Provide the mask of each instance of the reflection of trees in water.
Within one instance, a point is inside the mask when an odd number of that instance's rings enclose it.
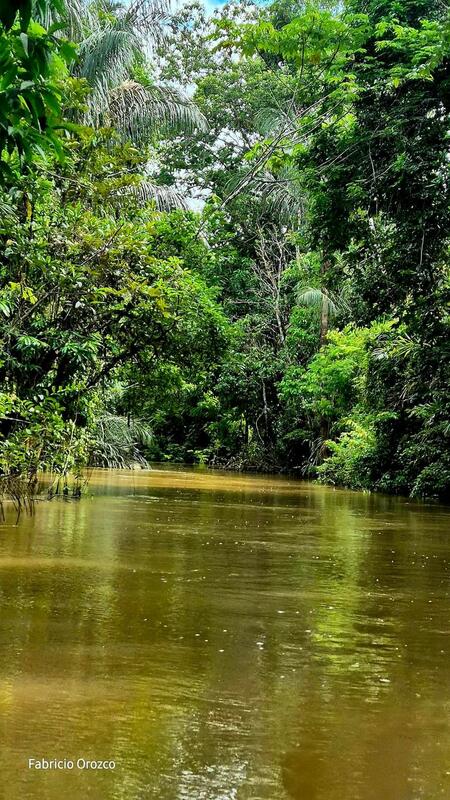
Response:
[[[446,650],[448,623],[448,513],[395,499],[363,495],[271,478],[250,479],[234,476],[221,492],[218,473],[188,471],[184,477],[166,472],[163,487],[160,473],[104,475],[114,495],[85,497],[79,503],[45,502],[0,539],[0,629],[2,652],[0,701],[8,713],[7,744],[10,748],[27,718],[36,718],[45,707],[46,732],[27,725],[27,746],[41,748],[57,741],[66,748],[90,742],[123,765],[112,777],[104,796],[127,800],[151,790],[164,800],[287,800],[436,800],[441,796],[450,737],[450,697]]]

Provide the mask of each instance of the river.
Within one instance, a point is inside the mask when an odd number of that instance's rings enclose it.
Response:
[[[151,471],[93,471],[86,496],[79,501],[38,502],[33,516],[22,515],[17,525],[11,509],[0,527],[0,780],[5,800],[374,800],[436,800],[450,796],[450,509],[401,499],[337,490],[281,477],[232,474],[198,469],[157,467]],[[29,759],[114,760],[113,769],[38,769],[28,767]]]

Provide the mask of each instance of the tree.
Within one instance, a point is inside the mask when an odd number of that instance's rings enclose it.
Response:
[[[154,367],[162,356],[179,364],[202,350],[202,342],[220,336],[221,316],[207,287],[175,258],[159,259],[151,254],[153,204],[145,202],[140,214],[127,190],[136,189],[140,196],[152,194],[139,178],[143,156],[131,143],[124,145],[112,128],[96,131],[65,121],[61,114],[75,112],[90,95],[82,80],[70,78],[61,55],[70,63],[76,50],[57,35],[53,19],[49,33],[24,12],[20,27],[8,18],[9,30],[0,31],[8,69],[3,80],[4,95],[2,204],[6,212],[0,226],[1,250],[0,332],[4,353],[0,368],[0,432],[2,439],[0,461],[3,486],[18,497],[33,486],[37,471],[44,468],[65,474],[98,451],[99,420],[105,417],[102,398],[105,389],[123,365],[141,364],[141,371]],[[48,16],[62,9],[39,5],[38,11]],[[66,131],[59,140],[55,131]]]
[[[277,54],[298,73],[320,70],[320,79],[315,84],[316,106],[306,119],[298,113],[295,128],[270,156],[297,170],[307,199],[307,217],[304,231],[306,248],[319,253],[323,265],[321,286],[322,312],[325,298],[345,295],[346,305],[342,316],[364,326],[387,316],[406,326],[407,335],[420,340],[419,349],[410,352],[401,366],[406,375],[398,374],[398,360],[391,376],[386,362],[372,362],[374,391],[370,387],[365,401],[366,409],[386,410],[383,427],[375,435],[387,445],[379,450],[380,486],[416,492],[433,480],[441,493],[448,484],[447,448],[431,437],[438,449],[425,455],[426,426],[443,432],[447,413],[441,392],[448,378],[447,321],[444,308],[448,239],[448,163],[445,144],[448,127],[448,24],[444,7],[424,2],[405,3],[400,11],[397,3],[349,3],[349,13],[336,22],[317,12],[313,14],[326,38],[316,40],[317,50],[309,49],[314,42],[314,25],[309,30],[309,41],[299,49],[298,42],[308,17],[294,20],[279,31],[262,24],[247,36],[250,47]],[[327,57],[329,44],[342,24],[342,41],[331,64]],[[443,417],[430,414],[438,396]],[[413,448],[406,444],[417,440],[413,465]],[[430,382],[425,379],[425,372],[434,376]],[[302,300],[314,298],[303,293]]]
[[[241,1],[227,5],[210,18],[194,3],[166,19],[167,9],[154,3],[91,5],[71,0],[64,12],[58,4],[35,4],[41,25],[31,21],[27,3],[6,12],[0,34],[4,56],[0,193],[0,334],[4,354],[0,363],[1,467],[16,497],[23,479],[42,467],[62,472],[87,462],[123,464],[151,457],[212,463],[243,469],[297,469],[336,484],[445,497],[450,483],[448,315],[448,23],[444,6],[422,0],[404,2],[349,0],[343,10],[323,1],[315,6],[283,1],[263,8]],[[186,190],[197,199],[198,212],[188,211],[182,194]],[[170,87],[175,82],[195,93],[189,101]]]
[[[52,151],[62,158],[63,147],[61,137],[63,126],[61,118],[62,84],[68,66],[76,53],[69,43],[56,37],[54,32],[48,32],[30,18],[31,4],[27,3],[6,4],[0,15],[0,62],[1,69],[0,88],[0,167],[4,180],[11,172],[13,159],[18,155],[22,164],[30,164],[35,157]],[[18,10],[20,14],[20,23],[14,24]]]

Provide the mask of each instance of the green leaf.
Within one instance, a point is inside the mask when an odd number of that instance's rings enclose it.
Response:
[[[59,52],[64,61],[68,64],[75,60],[77,56],[77,47],[69,42],[64,42],[60,47]]]
[[[61,109],[59,101],[55,93],[49,90],[43,90],[42,95],[43,99],[47,107],[52,111],[55,116],[59,116],[61,112]]]

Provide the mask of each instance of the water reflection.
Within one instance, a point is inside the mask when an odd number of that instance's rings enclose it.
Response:
[[[432,800],[450,797],[449,541],[449,510],[400,500],[322,488],[285,479],[181,469],[145,472],[93,472],[88,496],[80,502],[41,503],[32,518],[10,516],[0,528],[0,695],[1,731],[0,774],[7,800],[78,798],[189,800]],[[115,758],[115,772],[32,772],[25,767],[29,756]]]

